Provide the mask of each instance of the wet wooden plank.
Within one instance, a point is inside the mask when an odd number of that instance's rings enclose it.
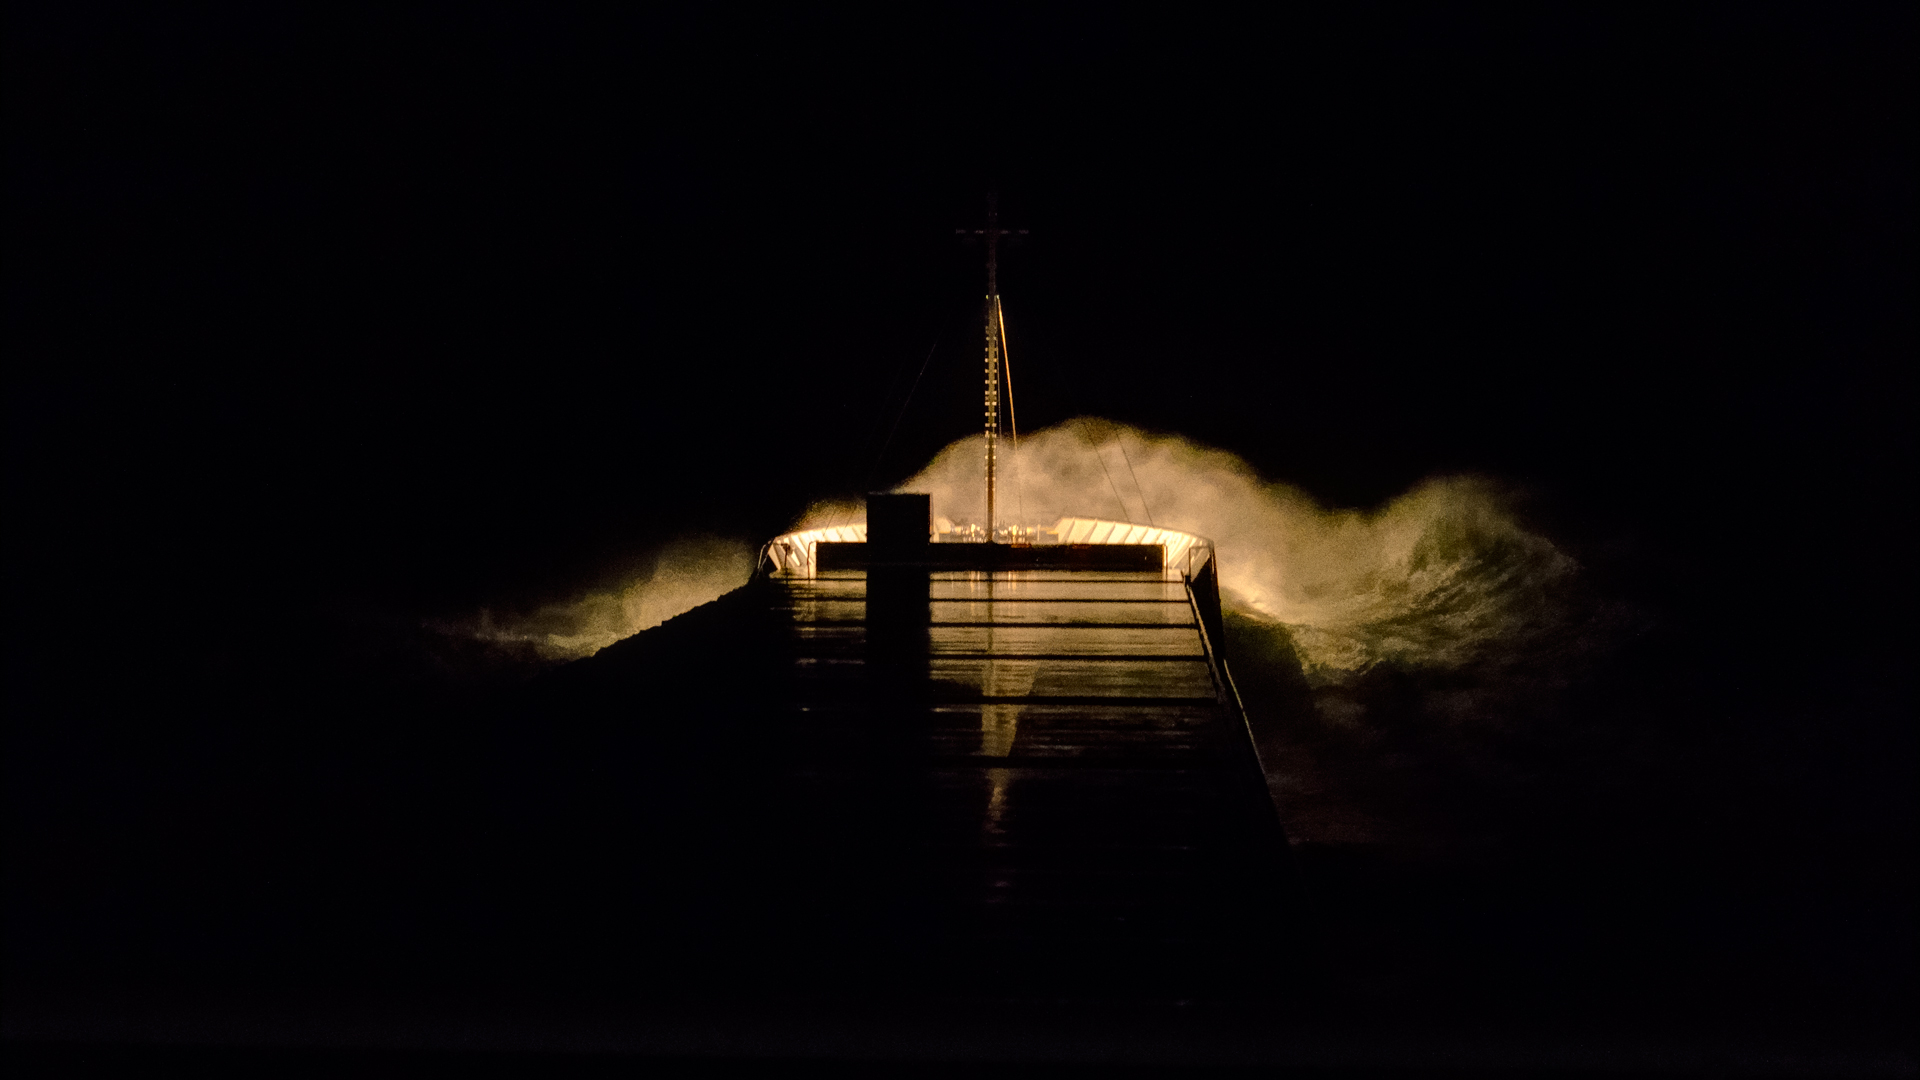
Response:
[[[932,601],[931,607],[932,620],[937,623],[1035,624],[1087,624],[1188,626],[1194,622],[1191,607],[1183,603],[1110,603],[1080,600],[1010,601],[989,603],[973,601]]]
[[[988,697],[1064,696],[1085,697],[1183,697],[1210,698],[1214,691],[1208,666],[1200,659],[1150,659],[1100,658],[1051,660],[965,659],[936,657],[931,663],[931,676],[948,693],[953,686]]]
[[[1189,626],[1142,626],[1089,630],[1070,625],[1027,625],[1011,626],[941,626],[932,629],[932,648],[935,655],[958,653],[984,653],[1068,655],[1204,656],[1197,630]]]
[[[842,623],[864,623],[867,614],[865,601],[864,597],[856,599],[789,599],[783,603],[776,602],[772,609],[784,614],[796,624]]]
[[[785,765],[791,810],[785,822],[801,864],[819,868],[802,887],[814,908],[857,910],[876,881],[910,882],[929,930],[971,961],[1020,967],[1027,979],[1135,977],[1157,987],[1196,965],[1229,963],[1237,924],[1221,915],[1247,896],[1237,869],[1255,857],[1246,806],[1234,800],[1233,730],[1219,705],[1184,586],[1156,575],[1042,573],[1029,575],[938,574],[929,580],[925,656],[910,648],[875,668],[871,649],[915,636],[912,626],[892,625],[878,642],[867,634],[866,581],[856,574],[789,582],[770,601],[791,628],[786,707],[767,727],[773,757]],[[890,859],[918,870],[872,871]],[[924,684],[901,683],[909,670],[924,670]]]
[[[1181,580],[1177,572],[1097,571],[1012,571],[989,574],[977,572],[941,572],[930,575],[934,581],[968,580],[984,580],[1022,582],[1066,582],[1080,584],[1169,581],[1177,583]]]
[[[935,598],[948,599],[991,595],[1001,597],[1039,599],[1069,599],[1090,595],[1137,599],[1160,599],[1184,601],[1185,591],[1182,582],[1151,576],[1143,580],[1091,581],[1075,579],[1056,579],[1030,580],[929,578],[929,595]],[[858,598],[866,595],[865,579],[801,579],[775,584],[783,594],[797,598],[830,599]]]
[[[1124,601],[1163,601],[1186,604],[1185,587],[1178,581],[1141,581],[1095,582],[1049,580],[1043,581],[974,582],[970,581],[938,581],[930,583],[930,595],[935,599],[1053,600],[1098,599]]]
[[[1179,762],[1209,753],[1223,718],[1212,705],[1144,706],[1120,702],[1097,706],[964,704],[940,706],[931,711],[926,721],[929,744],[940,752],[1032,758],[1068,758],[1092,761],[1115,758],[1135,760],[1157,754]]]

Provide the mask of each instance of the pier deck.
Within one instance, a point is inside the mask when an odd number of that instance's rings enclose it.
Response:
[[[762,583],[781,645],[771,751],[788,794],[780,828],[815,933],[830,925],[954,979],[1017,992],[1206,995],[1255,974],[1276,911],[1274,880],[1284,845],[1241,716],[1208,650],[1196,604],[1179,577],[1155,572],[876,572],[771,578]]]

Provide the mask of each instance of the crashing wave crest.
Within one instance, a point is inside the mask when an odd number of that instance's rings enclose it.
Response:
[[[1309,677],[1334,682],[1387,662],[1428,669],[1456,669],[1512,654],[1516,645],[1550,633],[1565,620],[1555,597],[1576,573],[1575,561],[1516,522],[1507,495],[1487,479],[1460,475],[1429,480],[1373,511],[1328,509],[1294,487],[1266,480],[1229,452],[1096,419],[1080,419],[1029,435],[1006,454],[1004,504],[1021,522],[1050,522],[1063,515],[1099,515],[1189,531],[1215,541],[1227,602],[1239,611],[1285,627]],[[661,549],[648,571],[617,588],[592,593],[502,625],[484,617],[477,635],[495,642],[529,644],[549,659],[583,656],[706,602],[747,580],[753,551],[742,543],[694,537]],[[963,521],[984,518],[979,442],[968,438],[952,444],[899,489],[931,493],[935,514]],[[795,528],[858,520],[859,506],[822,503],[809,511]]]
[[[1431,479],[1373,511],[1327,509],[1296,488],[1263,479],[1243,459],[1225,451],[1100,420],[1077,420],[1024,437],[1008,463],[1005,501],[1022,520],[1047,521],[1064,514],[1097,514],[1194,532],[1216,542],[1227,601],[1242,612],[1286,626],[1309,674],[1332,679],[1386,662],[1433,668],[1464,667],[1560,623],[1553,596],[1575,575],[1576,563],[1547,540],[1518,525],[1505,492],[1485,478],[1459,476]],[[959,519],[978,518],[984,510],[977,439],[954,443],[900,489],[931,492],[936,513]]]

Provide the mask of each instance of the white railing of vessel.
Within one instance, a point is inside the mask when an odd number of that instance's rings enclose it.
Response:
[[[1212,541],[1182,531],[1096,518],[1062,517],[1050,528],[1034,530],[1045,545],[1156,545],[1163,546],[1165,575],[1174,580],[1192,576],[1212,554]],[[797,531],[779,536],[763,545],[757,565],[767,571],[802,577],[813,577],[817,571],[817,548],[820,543],[863,543],[867,540],[865,523]]]
[[[781,535],[767,542],[763,547],[756,568],[771,567],[772,572],[811,577],[815,575],[817,546],[820,542],[851,543],[864,543],[866,539],[866,524],[859,524],[809,529]]]
[[[1194,551],[1200,549],[1211,550],[1211,540],[1181,531],[1095,518],[1063,517],[1048,531],[1058,537],[1056,542],[1062,544],[1138,544],[1163,546],[1165,553],[1165,565],[1169,574],[1176,574],[1186,569]]]

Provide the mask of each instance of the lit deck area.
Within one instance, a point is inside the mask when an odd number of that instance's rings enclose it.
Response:
[[[794,812],[785,824],[817,911],[897,922],[902,947],[990,981],[1006,978],[1023,987],[1163,994],[1202,993],[1255,963],[1256,940],[1279,915],[1269,904],[1282,840],[1242,717],[1210,653],[1200,606],[1181,572],[811,572],[798,568],[762,580],[782,648],[778,750]]]

